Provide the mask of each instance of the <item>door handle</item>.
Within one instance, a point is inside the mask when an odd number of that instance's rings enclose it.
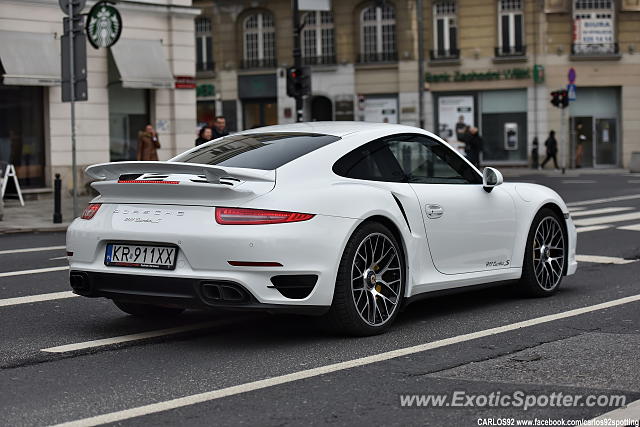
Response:
[[[427,204],[425,207],[427,217],[431,219],[435,219],[439,218],[444,214],[444,210],[443,209],[440,205],[434,204]]]

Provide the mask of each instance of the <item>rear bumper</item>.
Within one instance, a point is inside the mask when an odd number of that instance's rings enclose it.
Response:
[[[190,278],[178,278],[111,273],[90,272],[77,270],[70,270],[70,283],[75,294],[88,297],[103,297],[115,300],[138,303],[173,307],[201,309],[250,310],[269,311],[316,315],[324,314],[328,309],[326,306],[276,304],[260,303],[244,286],[232,281],[219,281]]]

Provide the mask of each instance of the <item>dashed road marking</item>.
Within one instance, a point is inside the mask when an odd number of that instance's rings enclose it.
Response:
[[[617,227],[617,229],[623,230],[634,231],[640,231],[640,223],[638,224],[634,224],[630,225],[622,226]]]
[[[6,272],[1,272],[0,277],[6,277],[24,275],[33,274],[37,274],[51,272],[67,270],[69,269],[69,266],[62,266],[60,267],[53,267],[37,269],[26,270]]]
[[[8,298],[4,299],[0,299],[0,307],[9,306],[39,302],[55,300],[77,297],[77,295],[70,291],[66,291],[62,292],[59,292],[43,294],[20,297]]]
[[[595,226],[576,227],[576,232],[578,233],[596,231],[606,229],[612,227],[609,225],[593,225]]]
[[[571,212],[571,217],[576,217],[596,215],[618,212],[633,210],[635,208],[629,207],[608,207],[606,208],[594,209],[588,210],[584,210],[577,212]]]
[[[498,334],[580,315],[633,302],[640,301],[640,294],[593,305],[501,326],[408,347],[376,354],[360,358],[300,371],[210,391],[113,412],[59,424],[55,427],[93,426],[121,421],[133,418],[220,399],[226,397],[268,388],[274,386],[367,365],[396,358]]]
[[[65,249],[67,247],[63,245],[61,246],[56,246],[38,247],[30,248],[16,249],[4,250],[0,251],[0,255],[6,254],[23,253],[32,252],[45,251],[49,251]]]
[[[569,207],[583,206],[585,205],[606,203],[620,201],[631,200],[636,199],[640,199],[640,194],[635,195],[619,196],[607,198],[594,199],[574,202],[567,203],[568,208]]]
[[[569,208],[569,210],[571,213],[585,210],[587,208],[585,207],[572,207],[574,208]]]
[[[633,263],[639,260],[633,260],[616,257],[605,256],[591,255],[576,255],[576,260],[579,262],[597,263],[610,264],[624,264]]]
[[[48,259],[51,260],[60,260],[69,258],[65,255],[66,256],[55,257]]]
[[[631,221],[640,219],[640,212],[635,212],[631,213],[613,215],[601,216],[591,218],[587,218],[575,220],[574,223],[577,226],[587,226],[592,225],[607,224],[613,222]]]
[[[594,180],[565,180],[561,182],[563,183],[561,184],[592,184],[597,182]]]

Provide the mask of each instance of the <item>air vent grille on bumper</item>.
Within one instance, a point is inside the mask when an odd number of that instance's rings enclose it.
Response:
[[[271,277],[271,281],[274,286],[270,286],[278,290],[284,297],[292,299],[303,299],[309,296],[315,287],[318,277],[317,275],[279,275]]]

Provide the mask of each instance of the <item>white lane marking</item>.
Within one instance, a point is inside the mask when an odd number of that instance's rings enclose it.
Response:
[[[69,258],[65,255],[66,256],[55,257],[48,259],[51,260],[58,260],[67,259]]]
[[[52,353],[63,353],[87,349],[122,343],[147,339],[162,336],[170,335],[197,330],[228,323],[228,321],[223,322],[219,321],[212,321],[210,322],[203,322],[195,324],[178,327],[150,331],[139,333],[120,336],[65,345],[58,346],[41,349],[41,351]]]
[[[577,217],[595,215],[599,215],[609,213],[619,212],[632,210],[635,208],[629,207],[606,207],[608,208],[593,209],[589,210],[585,210],[578,212],[571,212],[571,217]]]
[[[640,198],[640,194],[635,195],[619,196],[607,198],[595,199],[567,203],[567,207],[584,206],[582,205],[598,204],[619,201],[638,199]]]
[[[576,261],[581,262],[595,263],[612,264],[624,264],[633,263],[639,260],[626,259],[617,257],[604,256],[592,255],[576,255]]]
[[[67,247],[63,245],[64,246],[57,246],[39,247],[19,249],[4,250],[0,251],[0,255],[6,254],[23,253],[31,252],[46,251],[59,250],[64,249]]]
[[[70,291],[62,291],[64,292],[59,292],[43,294],[20,297],[9,298],[5,299],[0,299],[0,307],[9,306],[32,303],[46,301],[62,299],[76,297],[79,296]]]
[[[561,182],[563,183],[561,184],[592,184],[597,182],[594,180],[565,180]]]
[[[44,273],[57,271],[68,270],[70,266],[62,266],[60,267],[53,267],[37,269],[26,270],[6,272],[1,272],[0,277],[6,277],[22,275]]]
[[[371,364],[476,339],[584,314],[633,302],[640,301],[640,294],[594,305],[557,313],[480,331],[386,352],[351,360],[300,371],[206,392],[132,408],[59,424],[53,427],[69,427],[92,426],[115,422],[201,403],[239,394],[267,388],[278,385]]]
[[[634,184],[640,184],[640,180],[628,180],[627,183]]]
[[[633,225],[629,225],[617,227],[617,229],[623,230],[634,231],[640,231],[640,224],[631,224]]]
[[[595,226],[577,227],[576,226],[576,231],[577,233],[595,231],[601,230],[605,229],[610,228],[610,225],[593,225]]]
[[[574,223],[577,226],[583,226],[604,224],[614,222],[631,221],[640,219],[640,212],[634,212],[632,213],[620,214],[614,215],[600,216],[592,218],[587,218],[575,220]]]
[[[611,421],[625,421],[630,423],[628,424],[614,424],[617,425],[635,425],[632,421],[640,419],[640,400],[637,400],[624,406],[599,416],[584,424],[588,426],[601,425],[614,425],[613,423],[609,424],[605,424],[601,423],[605,421],[608,423]]]
[[[572,207],[574,208],[570,208],[569,210],[571,213],[581,211],[586,209],[586,207]]]

